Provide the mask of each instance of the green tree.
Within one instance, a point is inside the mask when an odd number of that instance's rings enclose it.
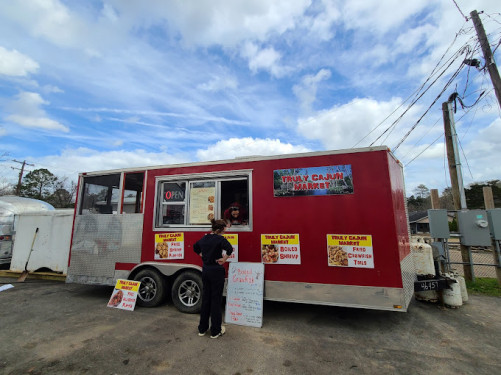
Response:
[[[45,201],[53,192],[54,186],[58,179],[55,175],[52,174],[49,170],[45,169],[37,169],[26,174],[22,182],[20,192],[20,196],[25,197],[37,199]]]
[[[452,190],[449,186],[443,190],[442,194],[439,199],[440,199],[440,207],[441,209],[454,210],[454,203],[453,199]]]
[[[407,198],[408,211],[410,212],[423,211],[431,208],[431,201],[429,197],[423,198],[419,196],[415,197],[414,195],[411,196]]]
[[[468,209],[484,209],[485,207],[483,195],[483,187],[490,186],[492,190],[494,201],[495,207],[501,207],[501,188],[500,186],[501,182],[498,180],[490,180],[492,181],[474,183],[469,185],[465,190],[466,201]]]
[[[68,184],[68,178],[65,178],[57,180],[54,185],[54,192],[47,198],[47,202],[54,206],[56,208],[74,208],[74,200],[76,193],[76,184],[72,181]]]
[[[0,181],[0,196],[9,195],[13,195],[15,191],[15,189],[14,185],[3,178],[1,178]]]
[[[429,190],[424,184],[420,184],[415,188],[413,192],[415,193],[417,197],[423,198],[423,199],[428,197],[430,194]]]

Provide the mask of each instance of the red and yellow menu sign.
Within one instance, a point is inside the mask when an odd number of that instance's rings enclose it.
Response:
[[[181,231],[177,233],[171,233],[155,234],[155,252],[154,259],[158,260],[163,259],[184,259],[184,235]]]
[[[341,234],[327,234],[327,245],[328,265],[331,266],[351,267],[360,268],[374,268],[374,262],[372,242],[372,235]]]
[[[223,234],[223,238],[224,236],[232,246],[233,247],[233,251],[231,255],[227,260],[229,262],[238,262],[238,234]]]
[[[108,307],[118,308],[131,311],[134,310],[135,304],[136,304],[137,296],[139,289],[140,283],[141,282],[137,281],[118,279],[115,288],[111,297],[108,303]]]
[[[299,234],[261,234],[261,254],[263,263],[272,264],[301,264],[300,251]]]

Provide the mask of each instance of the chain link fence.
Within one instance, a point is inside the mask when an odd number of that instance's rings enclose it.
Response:
[[[472,269],[474,277],[489,278],[496,278],[496,264],[494,260],[493,247],[482,247],[470,246],[469,249],[473,265]],[[459,274],[464,276],[463,262],[459,242],[448,242],[450,267]]]

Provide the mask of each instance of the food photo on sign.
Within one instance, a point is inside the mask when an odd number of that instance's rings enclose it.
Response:
[[[123,293],[122,290],[116,289],[114,289],[114,291],[108,303],[108,307],[118,307],[122,301],[123,297]]]

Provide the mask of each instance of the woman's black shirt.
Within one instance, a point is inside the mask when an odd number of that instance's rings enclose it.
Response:
[[[217,264],[217,259],[222,258],[222,250],[225,250],[227,255],[229,256],[232,254],[233,250],[232,246],[225,237],[220,235],[211,233],[212,234],[207,234],[194,244],[194,249],[195,253],[200,254],[201,252],[204,265],[213,265]]]

